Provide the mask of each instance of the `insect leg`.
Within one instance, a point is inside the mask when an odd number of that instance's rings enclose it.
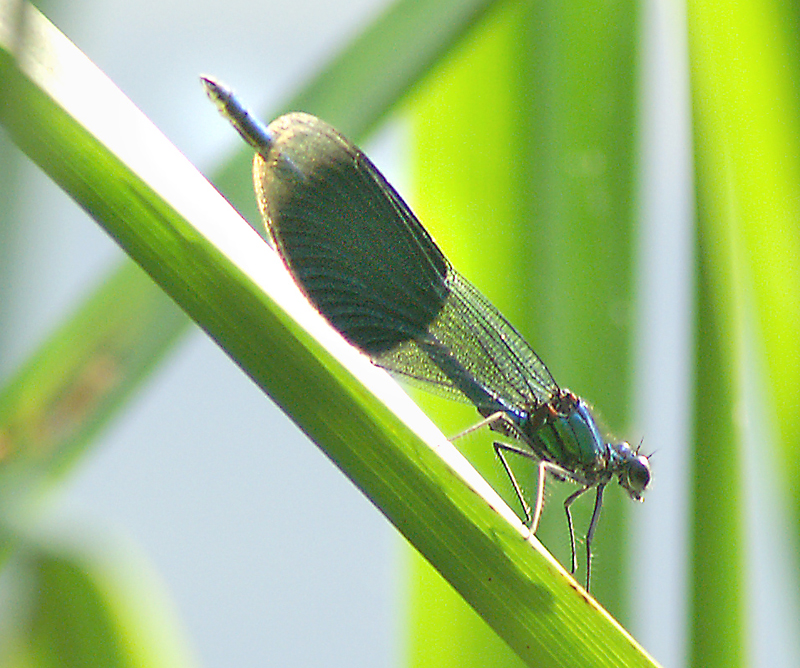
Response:
[[[448,439],[452,442],[486,426],[490,426],[498,422],[505,422],[513,428],[515,432],[518,432],[518,428],[509,417],[507,414],[502,411],[497,411],[487,417],[454,436]]]
[[[599,484],[597,487],[596,498],[593,512],[587,533],[586,538],[587,566],[586,583],[586,590],[589,591],[589,587],[591,568],[591,545],[592,541],[600,515],[602,504],[602,500],[605,484]]]
[[[538,460],[538,475],[536,501],[532,514],[514,474],[504,454],[510,452],[531,459],[539,459],[535,454],[527,450],[511,445],[495,441],[494,448],[511,482],[526,517],[526,524],[534,535],[537,531],[543,508],[546,477],[548,472],[561,476],[569,475],[569,472],[556,464],[543,460]],[[571,528],[571,518],[567,507],[568,520]],[[573,539],[573,563],[575,562],[574,547],[574,536]]]
[[[530,510],[519,485],[506,459],[504,452],[511,452],[527,458],[535,458],[532,453],[517,447],[499,442],[493,444],[494,449],[502,464],[511,482],[515,492],[525,514],[526,520],[526,524],[533,534],[537,530],[533,526],[533,520]],[[536,523],[538,524],[538,518]]]
[[[585,486],[580,489],[565,499],[564,506],[568,523],[568,527],[570,539],[571,553],[571,573],[574,574],[577,569],[577,560],[575,540],[574,527],[570,508],[573,502],[590,488],[589,486]]]
[[[532,532],[535,532],[541,517],[544,503],[544,496],[546,477],[547,473],[550,472],[556,475],[562,476],[567,473],[563,468],[551,462],[544,460],[540,460],[538,466],[538,472],[537,491],[536,504],[534,510],[534,515],[532,523]]]

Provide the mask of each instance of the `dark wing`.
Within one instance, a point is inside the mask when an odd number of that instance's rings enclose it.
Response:
[[[254,176],[259,206],[273,242],[304,293],[333,326],[377,364],[401,376],[437,386],[492,411],[502,406],[531,406],[553,398],[559,388],[541,360],[507,320],[481,294],[454,269],[396,191],[358,148],[316,117],[297,113],[281,117],[270,125],[271,151],[254,159]]]

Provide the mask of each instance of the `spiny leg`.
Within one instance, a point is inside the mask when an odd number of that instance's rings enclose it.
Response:
[[[540,460],[538,466],[538,474],[536,502],[532,524],[534,534],[538,526],[542,513],[544,502],[544,497],[546,477],[549,471],[555,474],[563,474],[564,470],[560,467],[545,460]]]
[[[592,516],[587,533],[586,538],[587,565],[586,582],[586,590],[588,593],[589,589],[591,567],[591,545],[592,541],[600,515],[602,504],[602,500],[605,484],[599,484],[597,487],[596,498]]]
[[[570,539],[571,553],[571,574],[574,575],[577,569],[577,561],[575,540],[574,527],[570,508],[573,502],[590,488],[589,486],[585,486],[580,489],[571,495],[565,500],[564,505],[568,523],[568,527]]]
[[[527,458],[535,458],[531,452],[506,444],[496,441],[493,445],[494,449],[502,464],[518,498],[526,517],[526,524],[531,531],[531,533],[535,533],[538,527],[538,511],[532,518],[530,510],[519,485],[505,457],[504,452],[511,452]],[[537,506],[538,504],[538,495],[537,497]],[[534,519],[536,524],[534,527]]]

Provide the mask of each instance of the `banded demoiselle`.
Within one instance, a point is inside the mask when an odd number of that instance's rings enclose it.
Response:
[[[599,519],[605,487],[615,478],[634,500],[640,501],[651,477],[648,458],[624,443],[605,442],[586,403],[572,392],[558,385],[538,355],[499,311],[452,266],[404,201],[362,151],[322,120],[305,113],[288,113],[264,127],[224,85],[204,76],[203,83],[210,98],[256,152],[253,171],[257,201],[271,242],[308,300],[348,341],[378,365],[398,376],[427,384],[475,405],[483,420],[467,431],[485,426],[515,442],[494,442],[494,448],[510,480],[532,533],[538,528],[547,474],[580,486],[564,503],[569,528],[573,574],[578,567],[570,506],[579,497],[593,488],[597,496],[586,536],[586,590],[590,585],[592,540]],[[509,452],[538,462],[537,496],[532,511],[509,464]]]

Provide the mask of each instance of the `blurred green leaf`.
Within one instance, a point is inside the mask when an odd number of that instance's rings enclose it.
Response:
[[[112,571],[102,560],[90,559],[52,548],[27,545],[18,554],[12,568],[18,597],[24,600],[4,622],[4,632],[9,633],[0,662],[5,668],[52,668],[83,667],[121,668],[139,666],[175,668],[194,664],[175,641],[179,634],[173,620],[165,613],[168,608],[148,573],[121,573],[118,558]],[[131,580],[135,574],[135,587]]]
[[[0,451],[4,455],[6,471],[30,468],[58,474],[86,447],[102,424],[95,416],[113,412],[148,371],[170,347],[186,320],[180,309],[153,289],[151,279],[135,264],[126,262],[26,364],[7,385],[0,397]],[[90,330],[93,336],[84,336]]]
[[[777,456],[781,464],[768,468],[793,501],[794,527],[800,526],[797,448],[800,431],[795,399],[800,389],[800,264],[800,125],[797,16],[796,2],[755,2],[688,3],[698,205],[698,302],[696,402],[697,409],[696,452],[694,468],[692,660],[695,665],[714,666],[750,665],[746,628],[751,601],[747,600],[745,482],[742,460],[746,425],[755,411],[767,410],[762,422],[770,428],[759,438],[759,456],[768,461]],[[749,378],[751,368],[764,385],[752,388]]]

